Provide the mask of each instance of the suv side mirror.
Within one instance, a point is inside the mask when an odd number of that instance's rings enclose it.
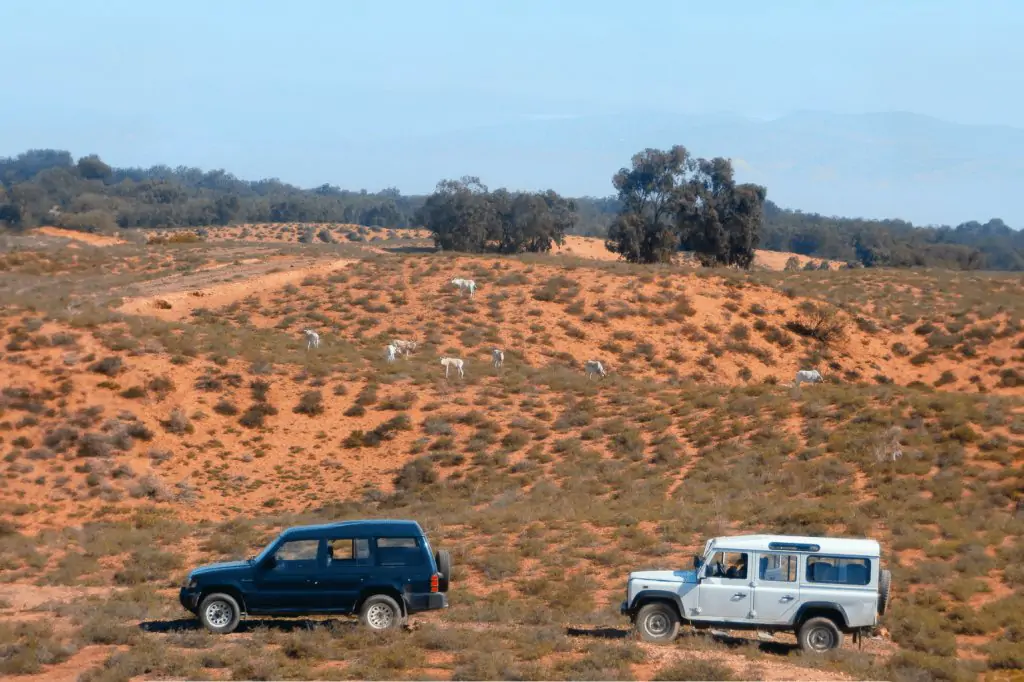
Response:
[[[263,560],[261,564],[261,568],[265,570],[269,570],[274,568],[277,564],[277,560],[275,555],[271,554]]]
[[[692,558],[693,566],[694,570],[698,570],[701,568],[702,560],[701,556],[695,554]]]

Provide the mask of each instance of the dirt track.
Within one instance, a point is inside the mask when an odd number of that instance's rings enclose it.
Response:
[[[196,308],[215,308],[225,306],[254,292],[272,290],[301,280],[310,275],[324,275],[355,263],[354,258],[309,263],[311,261],[259,261],[206,269],[184,276],[175,275],[150,282],[143,287],[144,295],[127,299],[118,310],[125,313],[148,315],[171,321],[181,321],[189,318]]]

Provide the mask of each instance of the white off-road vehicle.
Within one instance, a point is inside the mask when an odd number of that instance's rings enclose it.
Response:
[[[850,633],[857,642],[862,634],[876,626],[890,599],[891,572],[880,568],[880,543],[869,539],[758,535],[744,535],[709,539],[702,554],[693,556],[693,570],[663,570],[634,572],[629,575],[626,600],[621,604],[621,612],[630,617],[639,636],[646,641],[667,643],[675,639],[683,622],[697,627],[730,630],[757,630],[770,639],[778,631],[794,631],[801,648],[815,653],[842,647],[844,633]]]

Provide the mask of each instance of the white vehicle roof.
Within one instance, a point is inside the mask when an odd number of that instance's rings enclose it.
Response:
[[[862,538],[818,537],[805,536],[763,535],[744,535],[716,537],[710,543],[715,550],[786,551],[785,545],[810,545],[817,546],[818,550],[787,548],[792,551],[826,555],[835,554],[874,557],[880,557],[880,545],[876,540]],[[774,543],[779,543],[780,547],[772,547]]]

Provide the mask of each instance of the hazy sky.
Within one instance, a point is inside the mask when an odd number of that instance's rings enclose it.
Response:
[[[962,123],[1024,126],[1024,93],[1019,86],[1024,59],[1024,3],[1019,0],[796,0],[711,2],[590,0],[107,0],[1,0],[4,103],[0,106],[0,156],[35,147],[65,148],[78,156],[94,151],[115,165],[183,164],[224,168],[246,178],[270,175],[307,185],[322,181],[353,186],[352,170],[341,172],[316,151],[407,134],[426,134],[531,117],[593,114],[634,109],[772,117],[807,109],[841,112],[912,111]],[[383,158],[381,165],[401,165],[402,158]]]

